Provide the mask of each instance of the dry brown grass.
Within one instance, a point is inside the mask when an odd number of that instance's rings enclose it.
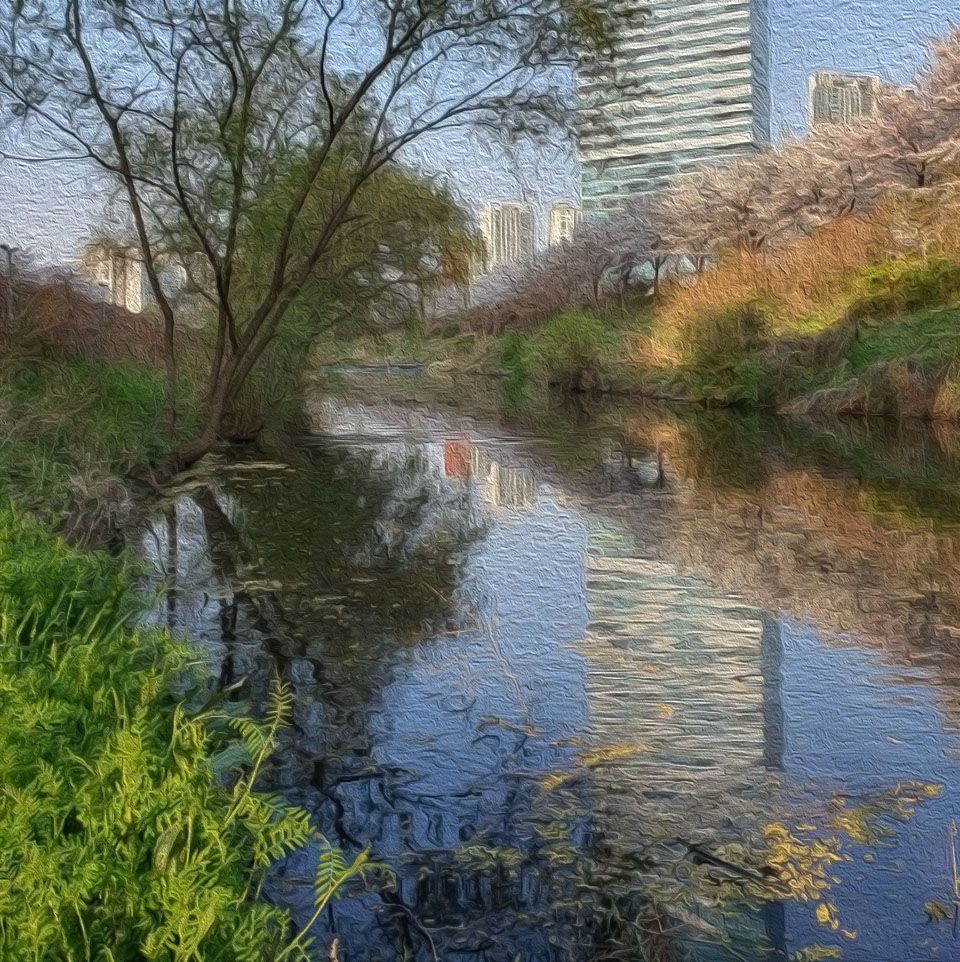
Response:
[[[23,275],[15,281],[15,309],[16,331],[7,332],[5,312],[0,307],[0,317],[9,353],[66,358],[80,358],[117,363],[135,363],[146,367],[161,368],[164,360],[163,328],[161,318],[148,309],[139,315],[113,305],[102,303],[67,278],[58,276]],[[199,350],[199,338],[193,330],[180,330],[177,334],[179,355],[188,350]],[[0,305],[6,305],[6,280],[0,276]]]
[[[163,354],[162,328],[159,319],[147,314],[133,314],[109,304],[102,304],[65,278],[24,276],[15,282],[15,315],[18,328],[12,333],[17,343],[13,346],[27,353],[73,357],[79,356],[110,361],[132,361],[153,366],[162,364]],[[6,303],[6,281],[0,277],[0,303]]]
[[[936,396],[933,402],[931,415],[934,420],[952,422],[960,422],[960,364],[954,364],[939,385]]]
[[[838,221],[777,251],[766,252],[731,251],[715,267],[692,279],[675,279],[666,285],[655,318],[651,347],[660,363],[679,363],[686,359],[691,341],[697,340],[696,329],[706,318],[721,310],[755,301],[767,305],[776,334],[799,333],[803,327],[811,333],[835,319],[842,303],[849,298],[851,279],[871,262],[887,255],[893,247],[889,229],[875,217],[849,217]]]
[[[859,292],[857,279],[864,269],[883,259],[911,254],[960,256],[960,190],[954,189],[905,192],[867,215],[851,215],[825,225],[812,234],[760,253],[738,250],[728,252],[716,266],[693,278],[675,278],[666,283],[655,315],[652,336],[634,344],[634,358],[640,363],[660,365],[677,364],[689,360],[692,346],[702,341],[702,324],[716,313],[753,302],[762,304],[769,317],[772,337],[815,333],[840,320]]]

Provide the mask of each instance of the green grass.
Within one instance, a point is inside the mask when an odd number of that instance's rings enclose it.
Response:
[[[136,465],[159,461],[170,451],[163,429],[163,388],[160,374],[136,366],[74,360],[22,362],[0,372],[0,495],[52,524],[62,523],[70,515],[86,514],[91,517],[103,513],[111,491],[116,492],[117,480]],[[196,426],[196,407],[186,398],[181,401],[180,432],[186,437]]]
[[[132,366],[88,361],[71,361],[45,364],[31,364],[16,371],[8,379],[8,402],[16,413],[28,418],[43,438],[60,447],[83,448],[97,460],[115,462],[144,460],[161,456],[167,448],[162,438],[163,389],[160,377],[150,371]]]
[[[877,364],[911,356],[932,360],[954,360],[960,357],[960,309],[931,309],[927,308],[872,325],[861,325],[859,338],[847,352],[846,356],[851,374],[858,374]]]
[[[874,318],[885,319],[934,307],[960,307],[960,265],[949,259],[938,256],[923,258],[914,256],[879,262],[865,269],[857,279],[855,290],[859,292],[848,311],[857,318]]]

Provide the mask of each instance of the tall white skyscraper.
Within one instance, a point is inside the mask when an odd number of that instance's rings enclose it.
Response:
[[[577,74],[582,113],[580,132],[584,211],[587,215],[617,211],[628,197],[656,189],[676,175],[712,161],[747,152],[770,137],[764,93],[766,11],[764,3],[747,0],[648,0],[630,5],[621,0],[616,4],[624,14],[622,31],[613,62],[586,62]]]

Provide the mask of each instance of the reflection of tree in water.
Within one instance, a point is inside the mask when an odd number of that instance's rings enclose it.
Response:
[[[586,780],[576,789],[546,792],[531,783],[524,788],[522,805],[510,804],[507,826],[491,827],[451,848],[417,853],[414,840],[406,839],[407,854],[395,861],[400,879],[397,890],[381,896],[378,909],[371,901],[368,915],[346,902],[327,936],[338,934],[349,957],[377,961],[401,957],[510,962],[519,956],[527,962],[715,962],[725,960],[787,962],[778,899],[811,902],[824,929],[824,944],[854,939],[830,901],[833,865],[858,856],[858,847],[875,845],[931,791],[927,786],[900,786],[860,806],[834,805],[834,819],[790,829],[779,821],[766,824],[758,836],[709,848],[675,837],[605,835],[601,820],[589,814],[597,809],[596,789]]]
[[[286,676],[302,694],[291,748],[307,743],[310,766],[324,744],[332,755],[342,746],[327,743],[341,733],[363,731],[363,707],[383,680],[399,640],[422,637],[445,624],[457,571],[449,556],[478,534],[477,522],[470,519],[463,490],[432,497],[422,458],[386,459],[369,450],[326,449],[318,446],[291,451],[284,470],[224,466],[225,484],[199,485],[164,508],[142,535],[143,548],[169,586],[161,605],[167,626],[210,646],[211,656],[221,659],[220,682],[224,686],[246,678],[246,693],[255,706],[262,704],[273,672]],[[364,737],[350,738],[354,751],[366,750]]]
[[[312,605],[328,616],[332,597],[345,601],[343,615],[360,616],[367,608],[379,614],[387,613],[389,624],[403,633],[420,633],[424,614],[436,614],[438,597],[447,598],[456,575],[455,566],[447,564],[450,552],[479,534],[479,525],[468,516],[466,491],[445,492],[433,484],[422,454],[414,449],[387,458],[374,449],[314,447],[301,448],[290,462],[291,470],[254,481],[240,490],[243,498],[243,529],[258,555],[258,567],[281,584],[281,589],[298,606],[295,620],[313,630]],[[363,605],[349,604],[362,596]],[[366,579],[376,577],[375,589]]]

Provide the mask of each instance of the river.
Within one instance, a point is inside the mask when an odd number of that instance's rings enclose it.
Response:
[[[912,962],[960,958],[950,834],[960,794],[960,557],[958,447],[930,431],[852,428],[821,430],[616,405],[519,428],[428,407],[318,396],[311,406],[313,429],[274,459],[223,461],[157,506],[133,537],[166,586],[155,617],[198,642],[215,685],[235,684],[256,711],[276,675],[296,691],[295,716],[269,780],[291,800],[308,808],[327,837],[353,854],[366,846],[391,873],[347,892],[321,921],[319,959],[336,936],[338,959],[503,962],[843,959],[855,962]],[[309,918],[314,851],[304,851],[277,867],[266,894]]]

